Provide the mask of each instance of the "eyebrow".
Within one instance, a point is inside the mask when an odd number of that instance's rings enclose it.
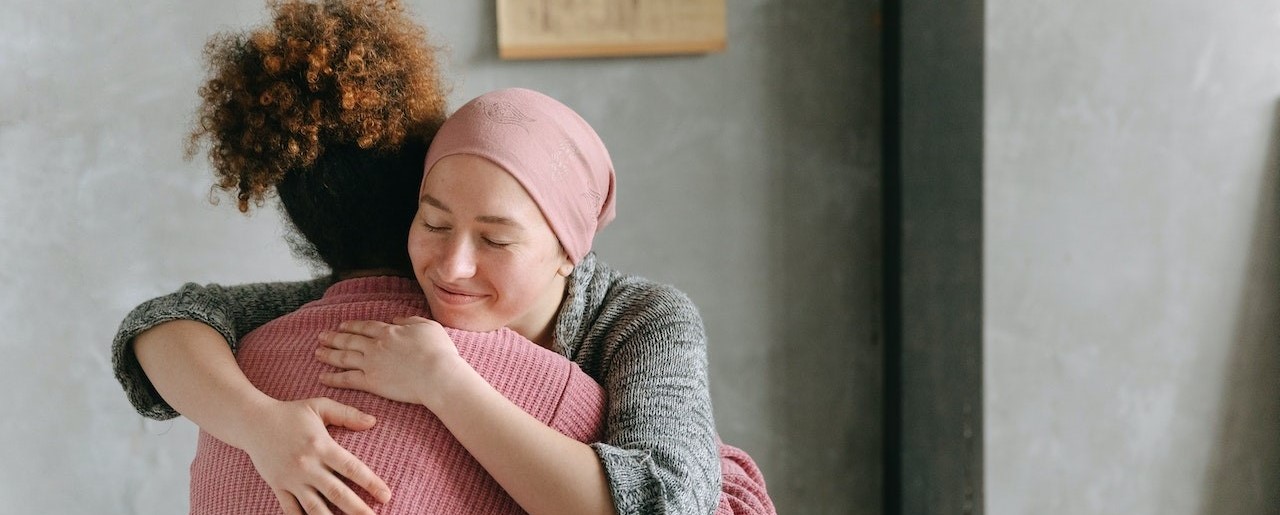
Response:
[[[523,225],[513,219],[506,217],[491,215],[481,215],[474,218],[478,222],[489,224],[505,225],[516,228],[523,228]],[[427,194],[423,194],[420,199],[420,202],[436,208],[452,215],[452,211],[439,200]]]

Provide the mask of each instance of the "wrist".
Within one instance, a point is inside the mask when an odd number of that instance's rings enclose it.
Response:
[[[278,408],[281,402],[257,391],[257,395],[251,395],[227,409],[223,410],[216,423],[201,426],[206,432],[225,443],[246,452],[254,443],[254,437],[257,430]]]
[[[456,353],[444,359],[434,372],[426,375],[432,380],[422,382],[424,387],[418,396],[421,404],[438,415],[441,410],[447,409],[450,403],[450,399],[454,399],[477,378],[483,380],[467,361]]]

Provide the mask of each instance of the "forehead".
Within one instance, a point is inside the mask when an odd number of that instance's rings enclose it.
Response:
[[[510,174],[501,167],[485,158],[467,154],[450,155],[437,161],[427,175],[423,185],[424,203],[458,214],[477,217],[487,216],[506,217],[528,225],[535,219],[545,225],[540,209],[522,185]],[[428,197],[437,202],[425,202]]]

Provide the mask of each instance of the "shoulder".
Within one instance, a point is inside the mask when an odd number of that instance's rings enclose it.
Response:
[[[605,339],[606,346],[618,350],[622,347],[638,347],[654,351],[670,352],[673,347],[681,347],[699,352],[705,347],[706,339],[704,326],[699,310],[689,296],[674,286],[650,280],[644,277],[614,272],[602,297],[595,323],[595,334]]]
[[[599,381],[618,361],[633,362],[640,356],[657,357],[683,353],[689,357],[700,357],[705,354],[706,338],[703,322],[698,309],[688,295],[673,286],[650,280],[641,276],[618,272],[590,254],[575,271],[557,327],[561,353],[579,364],[586,372]]]
[[[701,318],[698,308],[688,295],[674,286],[654,281],[641,276],[622,273],[611,269],[602,263],[598,263],[597,267],[608,270],[608,281],[600,311],[600,318],[616,323],[625,322],[653,322],[687,320],[695,321],[701,326]]]

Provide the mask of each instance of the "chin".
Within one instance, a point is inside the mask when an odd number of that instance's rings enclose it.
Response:
[[[439,313],[433,308],[432,313],[435,321],[446,327],[456,329],[474,332],[488,332],[500,329],[502,325],[476,317],[450,313],[446,311]]]

